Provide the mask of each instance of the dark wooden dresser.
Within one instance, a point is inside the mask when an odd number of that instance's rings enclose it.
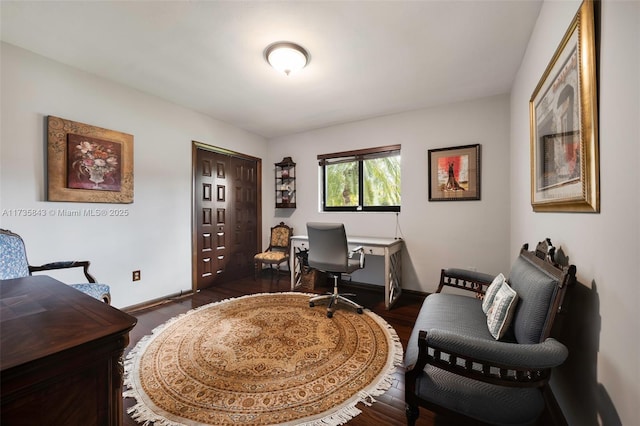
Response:
[[[121,425],[123,416],[122,407],[123,352],[129,342],[129,332],[136,324],[136,318],[80,292],[48,276],[33,276],[17,279],[0,281],[0,383],[1,405],[0,420],[3,426],[18,425]]]

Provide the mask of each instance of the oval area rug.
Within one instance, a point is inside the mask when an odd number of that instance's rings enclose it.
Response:
[[[135,398],[136,404],[127,411],[133,419],[146,425],[341,425],[361,412],[356,406],[359,401],[369,405],[392,385],[391,375],[402,362],[403,353],[402,346],[393,328],[377,315],[367,310],[359,314],[349,308],[337,309],[332,319],[326,317],[326,309],[321,306],[310,308],[308,302],[310,294],[294,293],[268,293],[241,297],[203,306],[170,320],[142,339],[127,356],[125,364],[125,397]]]

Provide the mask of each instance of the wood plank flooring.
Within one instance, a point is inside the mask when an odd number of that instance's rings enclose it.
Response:
[[[137,324],[130,334],[130,343],[125,352],[128,353],[142,337],[151,333],[154,328],[172,318],[202,305],[248,294],[289,291],[289,283],[288,276],[282,276],[279,281],[270,277],[269,273],[265,272],[264,276],[256,281],[252,278],[243,279],[204,290],[196,294],[168,300],[155,306],[128,312],[139,320]],[[396,331],[405,348],[424,296],[407,292],[403,293],[392,309],[387,311],[384,306],[384,295],[382,289],[360,286],[348,286],[348,291],[358,294],[356,300],[364,306],[384,318]],[[392,387],[384,394],[377,398],[376,402],[370,406],[357,404],[362,413],[348,422],[349,426],[406,425],[404,397],[404,373],[400,369],[394,375]],[[446,419],[421,408],[417,426],[452,426],[461,424]],[[124,403],[123,426],[136,426],[137,424],[125,411],[134,404],[133,398],[125,398]],[[300,291],[322,293],[330,291],[330,283],[322,284],[313,289],[304,288]],[[314,309],[323,309],[320,305]]]

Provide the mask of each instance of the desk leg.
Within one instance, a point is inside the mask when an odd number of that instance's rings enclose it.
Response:
[[[296,279],[296,271],[298,267],[298,263],[297,256],[295,256],[295,248],[293,244],[291,244],[290,251],[290,278],[291,291],[295,291]]]
[[[388,311],[400,295],[402,290],[402,273],[401,250],[398,250],[391,253],[387,247],[385,250],[385,266],[384,270],[385,274],[385,307]]]

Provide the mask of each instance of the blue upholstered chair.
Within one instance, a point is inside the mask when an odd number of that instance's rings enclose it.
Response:
[[[86,261],[67,261],[50,263],[40,266],[30,266],[28,263],[24,242],[20,236],[4,229],[0,229],[0,280],[19,278],[31,275],[32,272],[82,267],[84,274],[89,283],[71,284],[72,287],[97,299],[109,304],[111,299],[110,293],[110,289],[108,285],[96,283],[95,278],[89,274],[88,269],[90,262]]]

